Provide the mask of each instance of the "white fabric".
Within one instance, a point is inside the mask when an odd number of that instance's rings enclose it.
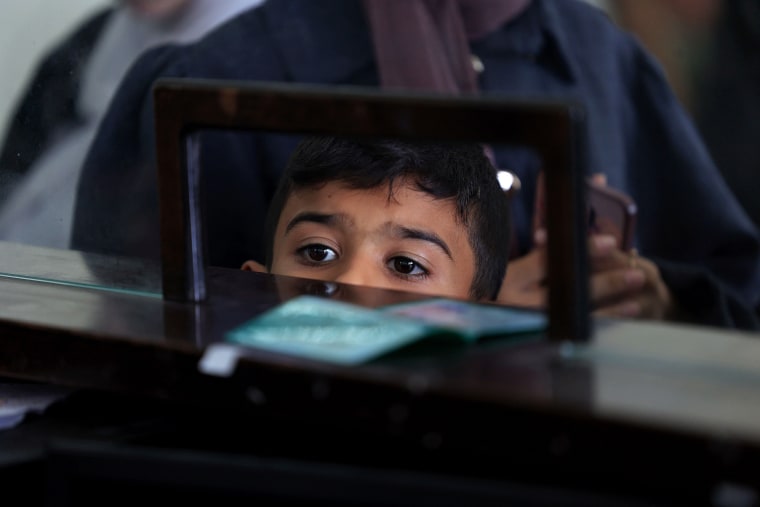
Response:
[[[0,211],[0,239],[56,248],[69,248],[75,197],[82,164],[102,118],[121,80],[137,57],[147,49],[167,43],[188,43],[198,39],[215,27],[244,11],[258,6],[266,0],[193,0],[177,15],[161,21],[138,18],[127,7],[121,7],[109,18],[85,68],[77,102],[78,111],[84,120],[82,124],[65,132],[57,133],[59,137],[34,164]]]

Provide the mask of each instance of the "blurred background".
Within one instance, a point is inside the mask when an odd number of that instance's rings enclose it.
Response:
[[[2,6],[2,16],[0,16],[0,60],[4,70],[0,78],[0,138],[4,138],[9,117],[40,57],[67,34],[81,21],[97,10],[109,4],[108,0],[4,0]]]
[[[755,198],[760,186],[760,98],[760,0],[587,0],[599,8],[605,10],[614,21],[633,34],[659,61],[676,95],[693,118],[713,157],[732,189],[755,222],[760,226],[760,199]],[[0,79],[0,139],[4,138],[9,119],[39,59],[58,43],[80,22],[97,10],[114,3],[104,0],[3,0],[3,15],[0,19],[0,58],[4,71]]]

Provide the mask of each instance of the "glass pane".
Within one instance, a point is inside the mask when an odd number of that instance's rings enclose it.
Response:
[[[519,291],[500,291],[509,259],[530,250],[532,243],[530,231],[512,230],[511,212],[525,214],[536,205],[532,194],[536,185],[518,190],[519,174],[497,168],[492,161],[531,160],[531,170],[540,171],[541,159],[534,151],[524,147],[487,145],[479,142],[424,141],[401,138],[354,137],[280,134],[267,132],[202,131],[200,135],[201,199],[205,229],[205,251],[210,265],[287,275],[276,279],[281,298],[288,299],[299,294],[319,295],[374,307],[410,300],[410,294],[361,291],[364,286],[545,310],[546,280],[527,299],[513,296]],[[510,191],[505,174],[515,177]]]
[[[697,13],[680,2],[601,0],[590,2],[610,10],[612,22],[580,3],[562,4],[573,16],[548,16],[543,2],[528,2],[525,11],[500,12],[492,26],[474,27],[479,34],[460,46],[456,68],[467,76],[452,87],[424,80],[435,73],[404,65],[418,45],[394,55],[391,34],[374,33],[382,26],[382,8],[367,16],[367,2],[271,2],[258,7],[262,0],[207,1],[183,0],[75,1],[7,0],[0,23],[0,58],[5,68],[0,81],[0,133],[4,136],[0,163],[0,241],[113,256],[120,266],[143,262],[142,277],[115,277],[136,284],[128,290],[159,292],[159,230],[151,91],[156,78],[164,76],[391,87],[394,71],[413,70],[393,87],[578,101],[588,113],[589,134],[582,147],[588,149],[589,171],[609,174],[608,188],[628,192],[640,204],[637,239],[641,264],[651,259],[664,274],[662,281],[687,308],[668,306],[645,316],[751,328],[755,322],[750,306],[758,303],[755,230],[736,204],[712,163],[713,159],[751,218],[757,222],[756,171],[749,166],[757,160],[756,67],[756,1],[698,2],[704,9]],[[523,253],[532,245],[536,196],[540,194],[532,161],[517,152],[504,159],[497,153],[499,167],[515,174],[523,186],[514,196],[515,248]],[[8,248],[0,257],[0,272],[98,286],[107,280],[83,268],[49,270],[39,262],[26,264],[19,250]],[[253,176],[231,182],[209,179],[206,192],[230,194],[230,205],[250,193],[248,217],[260,214],[276,181],[277,172],[260,175],[266,183],[252,188]],[[284,150],[260,136],[250,145],[234,142],[223,156],[245,161],[252,155],[271,158],[269,167],[282,167]],[[638,33],[656,55],[688,55],[671,61],[660,56],[670,83],[687,107],[682,112],[655,65],[628,36],[610,25],[615,22]],[[587,25],[571,20],[592,20],[610,44],[576,44],[579,39],[563,37]],[[212,249],[211,264],[233,265],[240,260],[234,249],[252,247],[242,242],[228,250]],[[218,235],[235,237],[239,225],[216,219],[208,231],[210,245]],[[100,122],[131,64],[141,60],[101,126]],[[596,204],[591,210],[592,227],[607,227],[596,219],[611,217]],[[670,210],[670,193],[696,204]],[[709,156],[685,112],[693,114],[709,149]],[[625,208],[617,207],[612,221],[624,225]],[[680,13],[676,31],[661,29],[674,19],[672,13]],[[115,176],[97,183],[92,174],[110,172]],[[234,111],[235,96],[225,96],[223,106]],[[686,35],[684,41],[658,37],[663,33]],[[674,239],[673,227],[689,236],[683,241]],[[150,58],[139,60],[145,51],[160,47]],[[47,255],[30,249],[29,260]],[[414,22],[435,22],[424,14]],[[661,51],[649,42],[673,46]],[[690,289],[710,285],[699,295]],[[130,198],[113,200],[120,191]],[[716,203],[713,210],[699,204]]]

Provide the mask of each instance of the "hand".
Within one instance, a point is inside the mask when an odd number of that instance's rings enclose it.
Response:
[[[675,313],[675,306],[669,290],[663,281],[656,265],[647,259],[620,251],[612,236],[598,235],[589,238],[590,298],[595,315],[660,319],[672,318]],[[534,238],[535,248],[527,255],[511,261],[497,299],[498,303],[517,306],[526,306],[534,308],[545,308],[547,299],[546,272],[546,231],[538,230]]]
[[[544,230],[538,230],[534,238],[534,250],[519,258],[511,260],[508,265],[506,275],[496,300],[497,303],[513,306],[523,306],[545,310],[547,298],[546,273],[546,235]]]
[[[619,250],[612,236],[600,235],[589,238],[590,280],[590,288],[591,302],[595,315],[619,317],[629,317],[665,320],[673,318],[675,314],[675,305],[671,294],[664,282],[656,265],[647,259],[637,255],[635,251],[628,253]]]

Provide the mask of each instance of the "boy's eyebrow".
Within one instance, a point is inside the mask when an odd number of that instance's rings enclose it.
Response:
[[[401,226],[396,226],[393,228],[395,233],[405,239],[411,239],[427,241],[436,245],[443,250],[446,255],[453,261],[451,251],[445,241],[439,236],[433,232],[429,231]]]
[[[306,222],[328,225],[332,225],[338,222],[345,221],[347,217],[342,214],[331,214],[307,211],[299,213],[288,222],[285,231],[285,235],[289,232],[297,225],[301,223]]]

